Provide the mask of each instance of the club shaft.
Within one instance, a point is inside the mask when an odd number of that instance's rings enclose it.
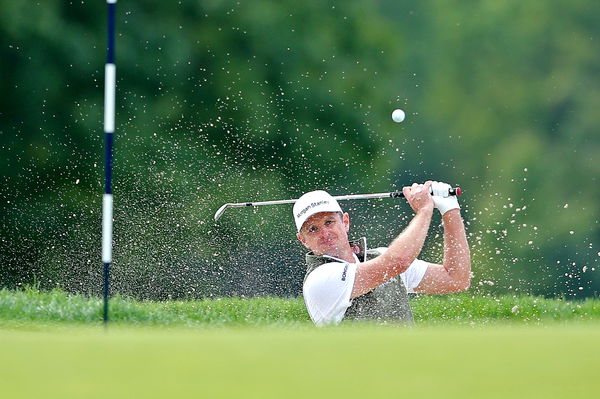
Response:
[[[259,201],[255,202],[229,203],[223,205],[215,214],[214,218],[216,222],[220,218],[224,211],[228,208],[263,206],[264,205],[270,205],[291,204],[295,203],[298,199],[291,199],[289,200]],[[332,197],[337,200],[373,199],[386,198],[399,198],[404,197],[403,191],[394,191],[394,192],[348,195],[336,196]],[[449,195],[460,195],[460,188],[449,188]]]

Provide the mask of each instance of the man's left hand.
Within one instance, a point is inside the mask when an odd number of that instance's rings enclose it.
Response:
[[[450,185],[442,182],[433,181],[431,184],[433,203],[434,201],[435,206],[440,212],[442,216],[448,211],[454,209],[460,209],[458,201],[457,196],[453,195],[449,195],[449,190],[451,187]]]

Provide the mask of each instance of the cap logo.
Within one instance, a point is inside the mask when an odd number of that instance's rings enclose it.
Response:
[[[296,216],[296,218],[299,218],[311,209],[324,204],[328,204],[330,202],[327,200],[322,200],[320,201],[311,203],[300,211]]]

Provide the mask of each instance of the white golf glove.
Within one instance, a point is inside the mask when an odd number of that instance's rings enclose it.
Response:
[[[442,216],[448,211],[452,209],[460,209],[458,202],[457,196],[453,195],[449,195],[449,190],[451,187],[450,185],[442,182],[433,181],[431,186],[432,192],[432,196],[435,206],[440,212]]]

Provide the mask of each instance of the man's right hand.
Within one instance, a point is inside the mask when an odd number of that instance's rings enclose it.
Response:
[[[412,183],[414,184],[409,187],[403,187],[403,194],[413,210],[418,213],[422,210],[429,211],[433,211],[434,205],[433,199],[430,193],[432,181],[428,181],[423,184]]]

